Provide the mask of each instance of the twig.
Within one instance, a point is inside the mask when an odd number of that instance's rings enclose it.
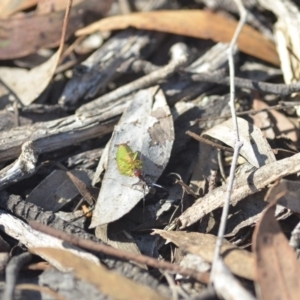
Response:
[[[158,83],[159,81],[167,78],[171,75],[177,70],[187,64],[189,58],[186,45],[179,43],[181,44],[175,44],[171,49],[171,54],[172,58],[169,64],[161,68],[130,83],[120,87],[113,91],[98,98],[87,104],[81,106],[75,113],[80,114],[88,110],[92,110],[105,105],[122,97],[140,89],[145,88]]]
[[[38,158],[38,152],[33,146],[33,144],[30,140],[29,142],[25,142],[22,146],[21,154],[17,160],[0,171],[0,190],[10,185],[20,181],[31,176],[35,173],[36,169],[36,165]]]
[[[300,172],[300,166],[299,162],[300,158],[300,152],[290,157],[264,165],[258,169],[254,170],[249,173],[246,173],[237,178],[237,179],[234,183],[234,187],[232,191],[231,203],[235,204],[248,196],[260,191],[270,184],[286,176]],[[225,203],[221,200],[225,198],[227,186],[219,186],[210,193],[206,194],[204,197],[200,198],[179,217],[177,221],[182,229],[191,225],[198,221],[212,211],[220,207]]]
[[[73,1],[74,0],[68,0],[67,6],[66,9],[64,18],[62,27],[62,31],[59,48],[58,50],[59,52],[60,60],[57,64],[58,66],[60,62],[62,58],[61,58],[63,50],[66,37],[67,29],[67,27],[71,10],[72,5]]]
[[[6,282],[3,295],[2,294],[2,299],[5,300],[12,300],[14,299],[14,295],[15,287],[18,275],[19,272],[23,265],[27,264],[31,260],[32,256],[29,252],[26,252],[12,258],[7,265],[5,274],[6,276]]]
[[[89,240],[82,239],[66,233],[41,224],[35,221],[30,221],[29,223],[32,228],[36,230],[50,235],[58,238],[73,245],[96,252],[100,252],[106,254],[110,256],[114,256],[128,261],[134,261],[141,264],[146,264],[152,267],[193,277],[196,280],[203,283],[208,283],[208,273],[201,273],[191,269],[187,269],[182,267],[178,265],[173,264],[166,261],[159,261],[151,257],[143,255],[139,255],[131,253],[117,249],[111,247],[103,244],[98,244]]]
[[[227,151],[232,153],[235,151],[232,148],[224,146],[209,140],[190,131],[186,131],[186,134],[192,137],[197,140],[197,141],[202,142],[206,144],[221,150]]]
[[[23,126],[14,128],[9,131],[0,132],[0,162],[13,159],[20,155],[22,144],[29,140],[33,141],[34,149],[38,150],[40,154],[45,152],[49,152],[93,138],[98,138],[102,137],[106,134],[112,132],[114,126],[118,121],[120,116],[128,104],[124,103],[106,111],[94,110],[93,112],[93,116],[90,116],[91,112],[80,116],[73,115],[63,118],[41,123],[37,123],[27,126]]]
[[[279,104],[277,105],[272,106],[268,107],[258,110],[253,109],[240,112],[237,112],[236,114],[237,116],[248,115],[253,115],[257,114],[261,112],[265,112],[273,110],[282,110],[286,108],[291,107],[300,106],[300,102],[279,102]],[[226,114],[226,115],[214,117],[201,118],[194,120],[197,122],[202,122],[221,119],[226,119],[231,117],[231,114]]]
[[[287,96],[295,92],[300,92],[300,82],[295,83],[291,84],[279,84],[269,83],[253,80],[243,78],[235,77],[234,80],[235,86],[241,88],[246,88],[248,89],[266,93],[270,93],[279,95],[283,96]],[[194,74],[186,72],[185,74],[192,80],[198,82],[202,82],[215,83],[225,85],[230,85],[230,77],[226,75],[225,69],[221,69],[212,73],[202,73]]]
[[[220,174],[224,182],[226,183],[226,177],[223,163],[222,158],[222,153],[220,149],[218,149],[217,156],[219,171],[220,169]]]
[[[241,1],[242,0],[235,0],[239,10],[240,14],[240,18],[239,22],[232,39],[228,51],[228,55],[230,74],[230,100],[229,105],[230,105],[233,123],[234,130],[236,135],[236,141],[234,151],[232,164],[230,169],[230,173],[227,187],[226,196],[223,209],[217,238],[211,275],[210,280],[214,281],[214,277],[218,267],[218,263],[220,262],[221,258],[220,254],[226,227],[230,203],[231,194],[234,181],[234,176],[237,162],[240,150],[243,144],[240,140],[237,118],[236,113],[234,99],[235,101],[235,88],[234,81],[235,73],[234,66],[233,49],[235,46],[239,35],[246,21],[247,17],[247,13]]]

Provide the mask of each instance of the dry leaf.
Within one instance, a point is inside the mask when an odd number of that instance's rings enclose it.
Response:
[[[283,179],[280,182],[272,187],[271,188],[268,194],[270,199],[271,198],[277,196],[278,200],[278,204],[282,205],[283,207],[287,208],[296,213],[300,214],[300,203],[299,199],[300,183],[299,181],[294,181]],[[285,192],[282,194],[280,193]]]
[[[276,161],[275,156],[269,144],[262,134],[260,129],[241,118],[237,118],[240,137],[240,139],[243,143],[243,146],[240,151],[240,155],[244,157],[250,163],[257,168],[269,163]],[[233,122],[231,118],[229,120],[217,125],[203,133],[203,135],[207,135],[214,138],[219,140],[228,145],[234,148],[235,143],[236,139],[235,133],[233,127]]]
[[[204,259],[209,262],[213,261],[214,254],[216,242],[216,238],[214,235],[192,232],[174,231],[154,230],[153,234],[158,234],[167,240],[173,243],[183,250],[202,257]],[[225,263],[232,272],[237,275],[246,278],[250,280],[254,280],[253,258],[251,253],[245,250],[240,249],[235,246],[228,241],[224,240],[222,248],[222,255],[224,259]]]
[[[255,229],[253,236],[253,251],[255,256],[256,278],[256,289],[259,295],[259,299],[269,299],[294,300],[299,299],[300,291],[300,266],[294,251],[289,245],[288,241],[282,232],[279,225],[274,216],[276,203],[272,203],[265,211],[262,216]]]
[[[50,257],[56,260],[66,268],[72,270],[76,276],[80,279],[96,286],[100,292],[112,299],[153,299],[153,300],[160,299],[166,299],[148,287],[138,284],[122,276],[115,272],[107,270],[106,268],[100,265],[96,265],[91,262],[71,253],[71,252],[53,248],[31,248],[30,252],[43,257]]]
[[[13,59],[25,56],[34,53],[39,49],[49,47],[54,47],[58,45],[60,41],[62,27],[65,11],[60,11],[42,15],[38,14],[28,14],[19,18],[13,18],[0,20],[0,59]],[[105,13],[109,8],[112,1],[89,0],[79,4],[71,9],[66,36],[67,38],[71,36],[75,30],[85,25],[85,21],[90,12],[100,15]]]
[[[21,10],[27,9],[34,6],[35,5],[40,1],[36,0],[20,0],[16,1],[6,0],[1,0],[0,7],[0,17],[3,18],[8,17],[8,16],[13,14],[18,11],[23,11]]]
[[[165,98],[163,92],[156,87],[138,91],[127,110],[123,114],[119,123],[115,128],[113,135],[109,144],[108,159],[107,168],[101,188],[92,219],[91,228],[112,222],[120,218],[131,210],[143,197],[145,193],[145,188],[142,184],[137,184],[140,180],[136,177],[131,177],[120,174],[116,161],[116,154],[118,145],[126,143],[134,152],[139,151],[143,166],[144,177],[150,179],[150,182],[155,183],[163,171],[169,159],[174,139],[174,129],[171,114]]]
[[[60,56],[60,48],[57,52],[44,63],[30,70],[20,68],[0,67],[0,78],[11,91],[16,95],[23,105],[27,106],[31,104],[32,102],[38,98],[48,85],[51,80],[57,66]]]
[[[131,26],[141,29],[161,31],[181,35],[205,39],[211,39],[216,42],[220,42],[229,43],[237,26],[237,22],[233,20],[225,18],[217,14],[208,11],[194,10],[184,10],[176,11],[158,11],[137,13],[108,17],[77,31],[75,35],[81,35],[90,34],[95,31],[99,30],[104,31],[124,29]],[[244,26],[238,40],[238,47],[243,52],[271,63],[275,65],[279,65],[279,59],[274,44],[268,40],[261,34],[249,26],[245,25]]]

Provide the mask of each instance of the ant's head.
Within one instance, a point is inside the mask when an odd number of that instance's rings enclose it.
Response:
[[[142,171],[139,169],[134,169],[133,172],[134,176],[139,177],[139,179],[142,175]]]

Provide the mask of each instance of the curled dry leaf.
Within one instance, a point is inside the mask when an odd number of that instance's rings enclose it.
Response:
[[[294,251],[289,245],[288,241],[282,232],[279,225],[274,216],[276,204],[273,197],[271,203],[264,212],[261,219],[256,226],[253,236],[253,250],[255,258],[256,278],[257,276],[256,289],[259,295],[259,299],[284,299],[295,300],[299,298],[300,290],[299,277],[300,279],[300,266]]]
[[[92,284],[98,288],[100,292],[112,299],[160,299],[166,299],[148,287],[138,284],[120,275],[116,272],[109,271],[103,266],[94,264],[68,251],[52,248],[31,248],[29,252],[44,257],[51,257],[51,259],[56,261],[67,269],[72,270],[77,278]]]
[[[194,232],[172,231],[154,230],[153,234],[158,234],[165,239],[173,243],[183,250],[202,257],[202,258],[211,263],[213,261],[214,253],[216,242],[216,236],[210,234],[206,234]],[[246,278],[250,280],[254,280],[253,258],[251,253],[245,250],[240,249],[235,246],[226,240],[225,239],[222,248],[222,255],[224,259],[225,263],[232,272],[237,275]]]
[[[269,144],[263,135],[260,129],[241,118],[237,118],[240,137],[240,139],[243,143],[243,147],[241,148],[240,153],[244,158],[254,166],[258,168],[266,164],[276,161],[275,156]],[[228,145],[234,148],[236,137],[233,127],[232,119],[228,120],[209,129],[202,135],[207,135],[214,138],[219,140]]]
[[[131,177],[120,174],[117,164],[116,157],[117,149],[119,145],[124,144],[128,145],[134,152],[138,151],[142,164],[142,170],[144,177],[151,182],[155,182],[162,173],[169,159],[174,139],[174,131],[171,113],[161,90],[160,91],[157,86],[137,92],[131,104],[124,113],[119,123],[115,128],[114,132],[109,144],[107,168],[93,215],[91,227],[95,227],[99,225],[107,224],[120,218],[132,209],[143,197],[145,192],[145,188],[139,181],[138,177]]]
[[[216,42],[221,42],[228,43],[231,41],[237,22],[233,20],[225,18],[220,15],[206,11],[196,10],[182,10],[178,11],[159,11],[135,13],[119,16],[114,16],[106,18],[77,31],[76,34],[81,35],[90,34],[96,30],[106,31],[123,29],[132,26],[140,29],[153,30],[205,39],[211,39]],[[271,63],[275,65],[279,65],[279,59],[274,44],[268,40],[261,34],[249,26],[244,25],[238,40],[238,46],[240,50],[248,54]]]

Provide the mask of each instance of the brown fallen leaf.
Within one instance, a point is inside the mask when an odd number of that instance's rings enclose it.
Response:
[[[114,16],[103,19],[77,31],[76,36],[90,34],[98,30],[102,31],[106,31],[124,29],[131,26],[141,29],[161,31],[176,34],[198,38],[207,39],[211,39],[216,42],[220,42],[229,43],[237,26],[237,22],[214,13],[208,11],[194,10],[184,10],[176,11],[157,11],[136,13]],[[239,35],[238,44],[239,49],[243,52],[273,64],[279,66],[279,59],[276,50],[275,45],[252,27],[245,25]]]
[[[59,62],[65,39],[66,35],[67,28],[66,28],[70,17],[71,7],[67,7],[64,18],[63,29],[61,35],[61,39],[59,49],[45,62],[35,67],[30,70],[20,68],[0,67],[0,78],[3,84],[19,98],[17,99],[23,103],[21,104],[27,105],[31,104],[45,89],[48,85],[50,81]],[[0,52],[1,54],[1,47]]]
[[[278,204],[283,206],[291,210],[292,212],[300,214],[300,203],[299,199],[300,183],[299,181],[294,181],[283,179],[281,179],[279,183],[271,188],[268,194],[269,194],[269,199],[273,195],[279,195],[283,190],[284,192],[283,196],[278,196]]]
[[[253,235],[253,251],[255,260],[256,276],[256,288],[260,300],[269,299],[294,300],[299,299],[300,291],[300,266],[294,251],[289,245],[288,241],[282,232],[279,225],[274,216],[276,205],[276,201],[272,198],[272,202],[263,213],[260,221],[258,222]]]
[[[154,229],[153,234],[158,234],[165,239],[173,243],[183,250],[202,257],[204,259],[209,262],[213,261],[214,254],[216,241],[216,237],[213,235],[194,232],[172,231],[155,230]],[[251,253],[245,250],[240,249],[235,246],[226,240],[225,239],[222,248],[222,255],[224,258],[225,263],[232,272],[237,275],[246,278],[250,280],[254,280],[253,258]]]
[[[0,17],[3,18],[8,17],[8,16],[13,14],[16,12],[24,10],[34,6],[35,5],[40,1],[36,0],[24,0],[16,1],[6,0],[2,0],[0,4]]]
[[[71,253],[71,252],[54,248],[31,248],[29,252],[46,257],[50,257],[56,260],[66,268],[72,270],[76,277],[82,280],[90,283],[96,286],[100,292],[114,299],[153,299],[166,299],[152,289],[134,282],[112,271],[107,270],[104,266],[94,264]]]
[[[55,12],[47,14],[27,14],[23,17],[6,19],[0,19],[0,60],[19,58],[36,52],[38,49],[57,46],[59,43],[61,35],[61,30],[63,22],[64,10]],[[72,8],[68,24],[67,33],[67,38],[71,36],[77,29],[84,26],[86,20],[91,13],[100,15],[106,13],[109,8],[112,1],[107,1],[89,0],[77,5]]]

